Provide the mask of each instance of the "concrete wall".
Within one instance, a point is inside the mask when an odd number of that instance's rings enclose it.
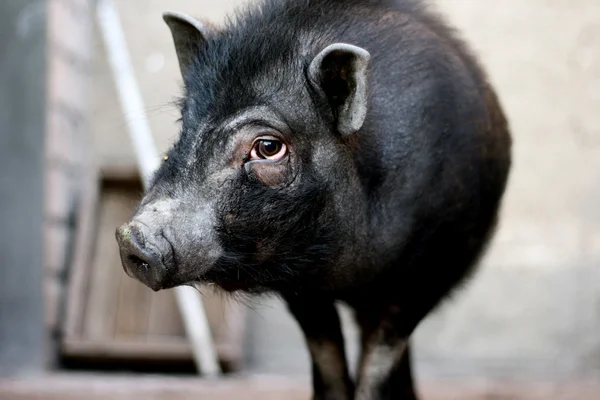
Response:
[[[22,375],[40,372],[46,364],[46,345],[43,328],[43,258],[42,235],[44,182],[43,177],[44,157],[46,61],[45,56],[46,33],[45,2],[41,0],[0,1],[0,222],[0,376]]]
[[[437,0],[437,6],[462,31],[464,36],[481,57],[506,109],[514,134],[514,164],[497,237],[475,280],[421,325],[416,335],[416,357],[419,375],[549,376],[571,374],[592,375],[600,373],[600,152],[600,6],[597,0],[537,0],[519,1]],[[166,9],[182,10],[218,22],[239,1],[143,0],[130,1],[118,0],[136,68],[148,108],[148,116],[161,149],[166,149],[177,133],[174,121],[178,116],[176,110],[167,104],[179,93],[180,81],[170,35],[159,14]],[[277,301],[257,300],[249,323],[248,362],[255,372],[287,373],[294,374],[308,372],[307,359],[299,331]],[[98,158],[103,165],[133,165],[133,154],[127,140],[123,116],[117,106],[102,48],[99,43],[96,47],[94,114],[93,126]],[[349,327],[348,336],[353,337],[356,333]],[[348,352],[355,354],[356,348],[352,345]]]
[[[480,55],[507,111],[514,134],[514,165],[503,211],[501,226],[494,245],[484,261],[482,270],[472,286],[422,327],[418,335],[420,355],[427,361],[453,361],[459,366],[502,374],[555,372],[597,373],[600,366],[600,337],[597,333],[600,321],[600,247],[600,112],[600,2],[587,0],[565,1],[538,0],[491,2],[439,0],[440,9],[449,16]]]

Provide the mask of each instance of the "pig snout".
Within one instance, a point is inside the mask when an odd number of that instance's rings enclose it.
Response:
[[[144,200],[142,205],[129,221],[116,230],[116,238],[124,271],[132,278],[139,281],[155,291],[172,288],[181,285],[185,285],[203,280],[206,274],[223,254],[214,229],[214,210],[207,202],[198,200],[200,196],[194,196],[195,201],[184,199],[155,199],[152,194]]]
[[[169,244],[162,234],[154,234],[150,232],[148,228],[134,222],[130,222],[121,226],[116,232],[116,237],[119,247],[122,264],[125,271],[130,277],[138,280],[155,291],[164,288],[170,267],[165,261],[170,259],[164,255],[168,252]]]

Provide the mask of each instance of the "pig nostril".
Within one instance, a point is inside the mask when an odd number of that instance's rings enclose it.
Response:
[[[139,268],[143,268],[147,270],[149,267],[149,263],[134,255],[130,255],[126,258],[128,258],[128,261],[136,267]]]

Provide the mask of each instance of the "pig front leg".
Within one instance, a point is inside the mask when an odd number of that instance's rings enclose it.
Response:
[[[310,354],[312,363],[313,400],[352,400],[354,395],[354,385],[350,377],[345,356],[344,343],[339,316],[333,300],[320,298],[316,299],[312,296],[284,296],[288,304],[288,308],[298,322],[304,334]]]
[[[399,308],[392,306],[382,314],[368,310],[357,311],[357,321],[361,328],[362,342],[362,350],[358,373],[355,400],[413,400],[417,399],[414,388],[410,362],[410,354],[408,346],[408,336],[402,328],[401,314]]]

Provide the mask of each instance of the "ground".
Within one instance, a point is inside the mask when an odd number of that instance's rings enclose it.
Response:
[[[233,378],[211,381],[192,378],[181,378],[152,376],[102,375],[61,374],[38,378],[8,381],[0,381],[0,400],[80,400],[84,394],[86,400],[192,400],[202,399],[269,400],[306,400],[310,398],[309,383],[306,379],[275,378],[263,376],[259,377]],[[590,400],[600,398],[600,382],[557,383],[543,382],[534,384],[530,383],[471,381],[467,384],[454,381],[426,381],[421,386],[422,399],[431,400]]]

